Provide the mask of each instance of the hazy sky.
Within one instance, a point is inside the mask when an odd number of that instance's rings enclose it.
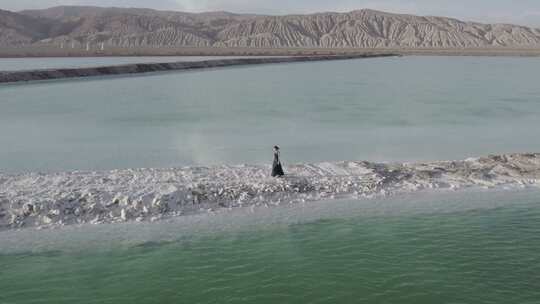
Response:
[[[137,7],[189,11],[207,11],[222,10],[246,13],[277,14],[308,13],[326,11],[347,11],[364,8],[378,9],[392,12],[409,13],[423,15],[437,15],[453,17],[469,20],[489,22],[510,22],[540,27],[540,0],[0,0],[0,9],[19,10],[35,8],[42,8],[60,5],[86,5],[132,7]]]

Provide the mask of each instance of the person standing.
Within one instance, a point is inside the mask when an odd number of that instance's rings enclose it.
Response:
[[[274,146],[273,150],[274,154],[272,170],[272,177],[281,177],[285,175],[282,166],[280,159],[280,149],[278,146]]]

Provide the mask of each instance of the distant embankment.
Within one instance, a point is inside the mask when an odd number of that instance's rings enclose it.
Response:
[[[27,46],[19,46],[15,47],[5,46],[0,46],[0,58],[56,57],[103,57],[126,56],[238,56],[257,56],[261,57],[282,56],[349,56],[381,54],[417,55],[436,56],[517,56],[536,57],[540,56],[540,47],[486,47],[464,48],[443,48],[439,47],[423,48],[406,48],[402,47],[386,48],[350,48],[345,47],[337,48],[263,48],[241,47],[230,48],[222,47],[177,47],[173,46],[153,47],[138,47],[134,48],[124,47],[110,47],[105,49],[63,48],[48,44],[34,44]]]
[[[155,63],[135,64],[82,68],[70,68],[20,71],[12,71],[0,72],[0,83],[10,83],[30,81],[61,79],[115,75],[136,74],[154,72],[173,71],[214,68],[232,66],[284,63],[322,61],[380,57],[398,56],[394,54],[363,54],[361,55],[318,56],[279,57],[224,59],[188,62]]]

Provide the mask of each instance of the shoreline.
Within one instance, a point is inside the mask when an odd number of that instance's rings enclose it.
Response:
[[[92,49],[88,51],[80,48],[70,49],[62,49],[58,47],[47,45],[31,45],[33,46],[10,47],[0,47],[0,58],[21,58],[44,57],[116,57],[125,56],[129,57],[146,56],[248,56],[324,56],[384,54],[438,56],[517,56],[540,57],[540,47],[534,48],[511,48],[507,47],[491,48],[228,48],[210,47],[206,48],[186,47],[135,48],[112,48],[104,50]]]
[[[539,197],[540,188],[531,188],[522,189],[496,189],[486,190],[473,188],[460,191],[427,191],[396,196],[356,200],[324,200],[300,204],[289,204],[274,208],[268,208],[264,206],[256,206],[169,218],[154,222],[127,222],[98,225],[80,224],[44,229],[35,228],[0,230],[0,254],[14,254],[31,252],[50,252],[60,249],[72,252],[79,252],[100,248],[108,248],[120,244],[127,246],[137,246],[154,245],[162,242],[166,243],[201,237],[211,237],[218,233],[252,232],[269,227],[287,226],[324,220],[363,218],[367,219],[410,216],[428,216],[470,211],[491,210],[521,203],[524,199]],[[462,202],[465,197],[468,202]]]
[[[360,55],[317,56],[277,57],[239,58],[231,59],[221,59],[197,61],[187,61],[164,63],[154,63],[132,64],[91,67],[73,68],[47,69],[12,71],[8,71],[0,72],[0,83],[12,83],[49,80],[119,75],[142,74],[154,72],[176,71],[195,70],[235,66],[287,63],[292,63],[324,61],[360,59],[399,56],[395,54],[362,54]]]
[[[302,164],[286,166],[287,176],[281,179],[268,178],[269,166],[229,166],[168,169],[132,169],[97,172],[30,173],[10,175],[0,173],[0,230],[27,228],[48,228],[81,224],[98,224],[128,222],[149,222],[186,215],[200,214],[243,207],[271,206],[337,199],[367,199],[427,191],[453,191],[462,189],[481,188],[487,189],[505,187],[511,188],[540,187],[540,153],[534,154],[514,154],[474,158],[458,161],[444,161],[420,163],[380,163],[345,161],[334,163]]]

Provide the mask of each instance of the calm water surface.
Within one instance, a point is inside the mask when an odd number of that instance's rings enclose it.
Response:
[[[326,62],[271,65],[220,69],[205,71],[156,74],[149,76],[95,78],[91,80],[57,81],[29,84],[0,86],[0,170],[11,172],[104,169],[135,167],[174,167],[188,165],[267,163],[271,161],[271,147],[277,143],[283,147],[283,158],[286,163],[343,160],[397,161],[455,159],[492,153],[540,151],[540,88],[538,81],[540,58],[416,57],[404,57]]]
[[[364,159],[377,161],[449,159],[494,153],[540,151],[540,87],[538,83],[539,58],[411,57],[259,66],[129,77],[114,77],[0,86],[0,171],[56,171],[74,169],[108,169],[130,167],[163,167],[233,163],[268,163],[271,159],[270,146],[281,144],[285,162],[301,162]],[[180,218],[166,222],[74,227],[43,231],[26,230],[0,232],[0,303],[440,303],[540,303],[540,191],[526,190],[519,192],[476,192],[428,194],[382,200],[321,202]]]
[[[82,227],[51,231],[0,232],[0,303],[319,303],[502,303],[540,303],[540,191],[519,192],[475,192],[456,194],[422,195],[396,199],[351,202],[345,201],[317,203],[220,215],[185,218],[166,223]]]

